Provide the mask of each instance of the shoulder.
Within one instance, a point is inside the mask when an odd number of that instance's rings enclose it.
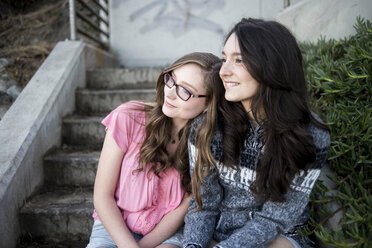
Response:
[[[113,128],[112,124],[113,125],[117,126],[117,128],[123,129],[124,127],[135,126],[139,125],[142,126],[145,122],[145,104],[139,101],[130,101],[120,105],[116,108],[108,115],[105,118],[102,122],[106,127],[109,125]]]
[[[196,117],[191,121],[189,135],[189,141],[194,144],[195,144],[197,133],[200,127],[204,121],[206,117],[205,113],[202,113]]]
[[[206,114],[204,113],[202,113],[200,114],[192,120],[191,125],[191,129],[198,129],[199,126],[203,123],[206,118]]]
[[[198,131],[204,123],[206,118],[206,115],[207,114],[203,113],[198,116],[194,118],[191,122],[189,135],[190,141],[194,143]],[[220,131],[220,126],[218,122],[216,124],[216,130],[214,130],[213,138],[211,139],[217,139],[222,137],[222,135]]]
[[[115,109],[112,112],[112,113],[124,118],[130,117],[136,119],[140,119],[145,118],[145,103],[138,101],[130,101],[120,105]]]
[[[144,102],[138,101],[133,100],[122,104],[117,107],[117,108],[113,110],[117,112],[130,113],[139,113],[144,112],[145,106]]]
[[[317,149],[328,149],[330,146],[330,136],[329,131],[321,128],[317,126],[313,123],[311,122],[308,128],[308,132],[312,135],[313,139],[313,141]],[[324,123],[320,118],[319,116],[314,113],[312,113],[313,117],[317,120],[322,123]]]

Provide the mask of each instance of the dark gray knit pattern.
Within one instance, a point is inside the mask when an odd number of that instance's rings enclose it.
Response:
[[[260,127],[252,129],[245,142],[245,146],[240,155],[238,169],[227,168],[221,162],[223,150],[221,133],[216,131],[212,140],[211,149],[217,162],[216,167],[204,180],[201,186],[201,194],[203,205],[203,210],[195,212],[197,205],[193,197],[185,219],[184,247],[198,247],[207,248],[212,238],[219,243],[216,247],[225,248],[256,247],[267,247],[280,234],[289,236],[299,242],[302,247],[311,247],[309,240],[296,234],[297,228],[305,224],[309,217],[308,204],[309,196],[322,167],[326,160],[330,144],[330,137],[328,132],[311,124],[308,129],[313,138],[316,149],[316,162],[307,172],[302,171],[296,175],[286,195],[286,200],[282,202],[263,201],[255,198],[249,188],[256,175],[255,169],[258,163],[260,155],[265,151],[262,141],[263,131]],[[195,120],[191,130],[188,144],[189,148],[190,174],[193,170],[197,153],[195,145],[195,134],[198,126],[205,118],[201,117]]]

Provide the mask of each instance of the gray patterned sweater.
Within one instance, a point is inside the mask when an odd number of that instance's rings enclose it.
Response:
[[[305,224],[309,217],[308,204],[309,196],[322,167],[326,160],[330,144],[330,137],[328,132],[311,124],[307,130],[313,137],[316,148],[316,161],[307,172],[301,171],[294,179],[286,195],[286,201],[282,202],[262,201],[255,198],[250,190],[250,185],[255,179],[255,169],[264,147],[262,143],[263,130],[259,126],[255,129],[251,128],[251,133],[245,141],[245,145],[240,154],[239,161],[239,166],[237,170],[223,166],[221,159],[223,150],[221,133],[217,130],[212,140],[211,149],[217,164],[215,169],[205,178],[201,187],[201,196],[203,204],[203,210],[195,212],[197,205],[193,197],[185,219],[185,225],[183,245],[188,248],[196,247],[201,248],[207,248],[212,238],[218,242],[215,248],[266,247],[280,234],[293,238],[303,247],[310,247],[309,240],[296,234],[296,229]],[[195,120],[191,130],[188,143],[190,164],[190,174],[193,171],[197,152],[195,145],[195,131],[198,125],[204,120],[204,115]]]

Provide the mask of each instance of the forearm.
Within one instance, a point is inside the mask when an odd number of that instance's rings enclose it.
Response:
[[[275,224],[271,223],[268,221],[248,221],[245,226],[234,232],[231,236],[215,245],[214,248],[226,248],[243,247],[250,248],[263,247],[267,247],[273,240],[278,235]]]
[[[215,229],[217,216],[220,214],[218,206],[219,206],[223,196],[222,188],[218,182],[218,178],[216,173],[212,173],[206,177],[201,185],[200,191],[203,205],[202,210],[196,211],[199,208],[194,198],[191,200],[189,208],[185,218],[185,224],[183,245],[197,245],[200,247],[207,248],[209,245],[213,236],[214,230]]]
[[[215,226],[216,222],[216,216],[218,216],[218,210],[205,210],[205,209],[195,212],[196,204],[193,200],[185,218],[184,241],[183,245],[190,245],[190,247],[207,248],[212,239]]]
[[[296,226],[303,224],[302,220],[301,220],[308,202],[309,195],[300,191],[289,190],[285,196],[286,201],[280,202],[275,202],[269,201],[265,202],[260,210],[252,213],[252,218],[247,221],[245,225],[237,230],[227,239],[219,243],[217,247],[229,248],[232,247],[267,247],[272,242],[273,242],[280,233],[293,232],[296,230]],[[231,216],[232,221],[238,217]]]
[[[142,248],[147,248],[154,247],[162,243],[162,242],[170,237],[183,225],[185,216],[190,202],[191,196],[186,196],[178,207],[164,216],[151,232],[146,235],[140,240],[139,245]]]
[[[122,215],[118,207],[114,198],[110,197],[95,197],[94,203],[97,214],[98,213],[99,217],[105,228],[118,247],[119,248],[137,248],[139,247],[125,223],[123,219]]]
[[[106,230],[119,248],[139,248],[131,233],[124,222],[122,215],[118,207],[114,196],[121,167],[121,164],[125,153],[118,147],[111,135],[110,129],[106,135],[98,166],[96,178],[94,186],[94,206],[96,211]]]

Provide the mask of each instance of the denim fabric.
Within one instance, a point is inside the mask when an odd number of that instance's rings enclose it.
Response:
[[[294,247],[295,248],[301,248],[301,247],[297,241],[296,241],[290,237],[284,235],[280,235],[285,238],[290,242],[291,242],[291,243]]]
[[[117,248],[117,247],[115,243],[110,236],[100,221],[96,220],[94,223],[91,234],[90,238],[89,243],[86,248],[97,248],[101,247],[110,248]],[[166,240],[161,244],[171,244],[175,245],[179,247],[182,247],[183,228],[182,226],[174,235],[167,240]],[[134,238],[137,242],[143,237],[143,235],[132,232],[132,234]]]

